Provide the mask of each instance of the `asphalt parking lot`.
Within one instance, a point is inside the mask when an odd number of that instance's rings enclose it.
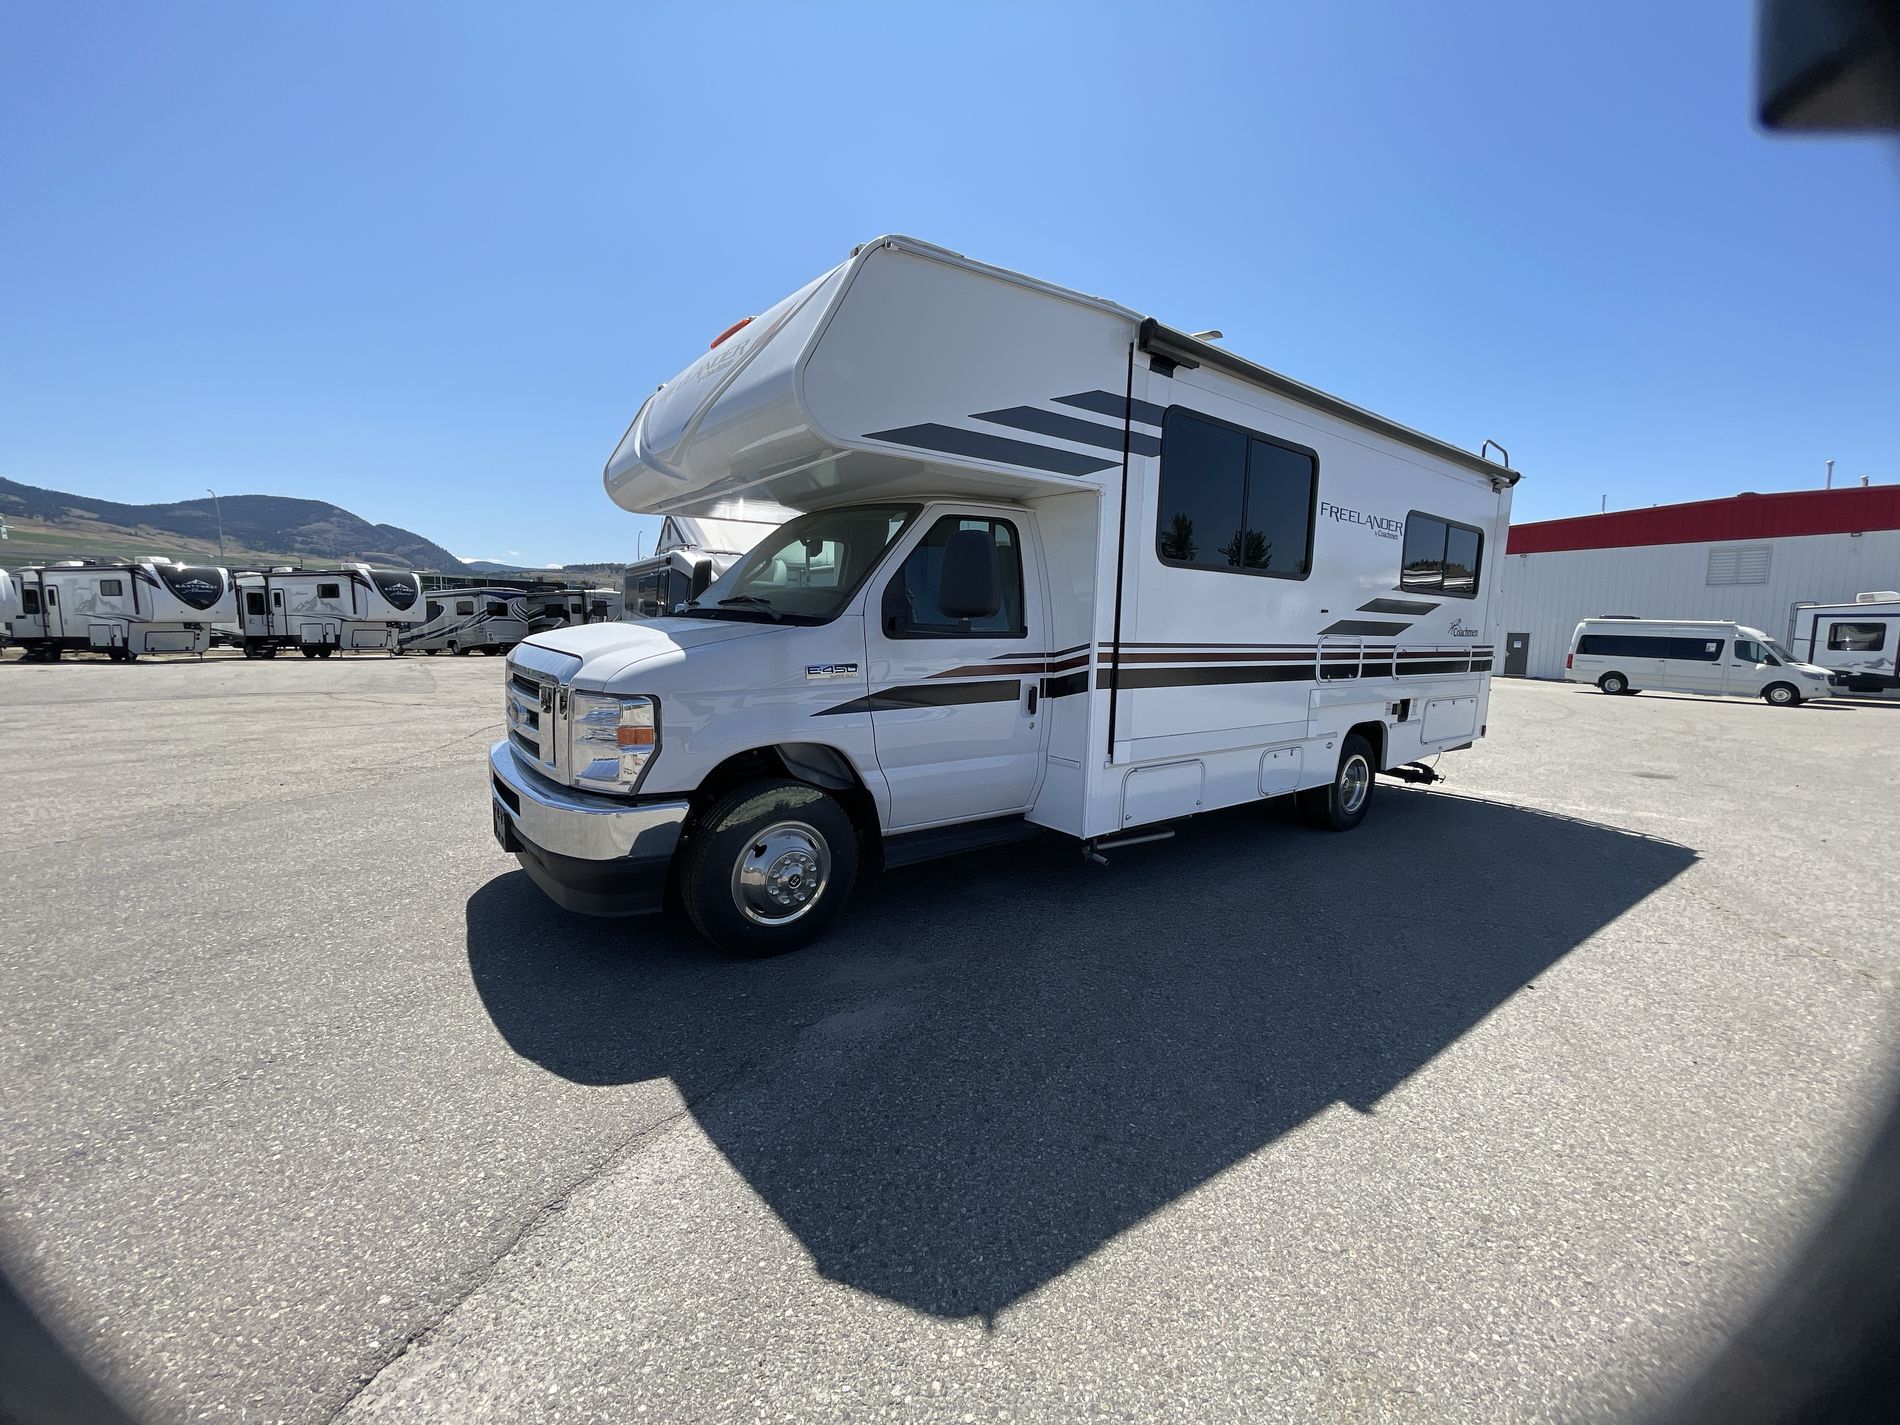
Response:
[[[830,939],[784,961],[734,963],[665,922],[591,922],[553,909],[491,840],[483,752],[500,727],[500,660],[361,658],[0,666],[7,889],[0,973],[0,1080],[7,1098],[0,1264],[108,1387],[153,1419],[330,1420],[1477,1420],[1635,1419],[1669,1397],[1758,1304],[1839,1185],[1879,1115],[1896,1053],[1890,853],[1900,829],[1900,705],[1818,704],[1798,709],[1500,681],[1488,741],[1445,761],[1442,790],[1382,786],[1369,823],[1346,838],[1313,833],[1272,807],[1222,814],[1094,867],[1060,844],[991,853],[873,879]]]

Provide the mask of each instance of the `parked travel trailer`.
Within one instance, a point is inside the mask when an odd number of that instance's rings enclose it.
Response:
[[[1492,600],[1516,472],[1335,398],[1120,306],[904,238],[885,238],[738,327],[645,402],[604,472],[609,496],[630,510],[692,516],[741,497],[801,510],[672,617],[535,634],[509,655],[505,737],[489,751],[496,838],[558,904],[599,915],[660,910],[672,887],[698,930],[735,953],[772,954],[809,941],[841,909],[860,871],[1048,832],[1072,838],[1090,855],[1168,834],[1167,824],[1198,812],[1292,794],[1319,827],[1348,831],[1369,813],[1377,772],[1433,781],[1418,759],[1463,748],[1485,734],[1494,642]]]
[[[246,657],[270,658],[284,648],[298,649],[306,658],[327,658],[340,649],[395,651],[401,630],[424,620],[425,608],[419,575],[409,571],[378,571],[360,562],[319,569],[281,567],[266,571],[244,571],[234,576],[238,594],[238,632]]]
[[[653,555],[628,566],[624,578],[624,619],[631,620],[660,617],[695,595],[795,512],[782,510],[779,518],[765,521],[668,516],[663,523]]]
[[[1790,647],[1809,663],[1828,670],[1841,691],[1864,694],[1900,692],[1900,667],[1896,667],[1896,654],[1900,652],[1900,591],[1861,593],[1853,604],[1796,604],[1791,622]]]
[[[622,595],[617,591],[586,588],[562,588],[531,591],[529,605],[530,627],[535,632],[582,624],[618,621],[622,613]]]
[[[1761,631],[1731,622],[1606,617],[1583,620],[1575,629],[1564,675],[1568,681],[1592,683],[1612,695],[1633,695],[1646,689],[1760,698],[1776,706],[1796,706],[1809,697],[1825,696],[1831,689],[1827,670],[1800,662],[1794,654]]]
[[[14,577],[18,608],[9,622],[11,634],[31,660],[56,660],[66,652],[101,652],[114,661],[131,661],[147,653],[202,653],[210,644],[210,624],[231,617],[234,607],[230,574],[222,568],[183,565],[161,557],[130,561],[68,561],[19,571]]]
[[[10,623],[19,611],[17,587],[13,579],[5,569],[0,569],[0,650],[4,650],[6,638],[11,636]]]
[[[460,656],[476,652],[492,655],[505,652],[528,635],[530,627],[530,596],[525,591],[501,586],[440,590],[425,596],[424,622],[400,631],[397,653],[435,653],[442,650]]]

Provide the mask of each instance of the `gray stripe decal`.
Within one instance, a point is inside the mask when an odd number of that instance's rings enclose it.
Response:
[[[1123,441],[1123,429],[1031,407],[1019,406],[1002,410],[978,413],[976,419],[1027,430],[1101,448],[1120,451]],[[1132,453],[1145,456],[1157,455],[1160,450],[1160,440],[1151,434],[1130,430],[1129,447]]]
[[[1336,622],[1320,631],[1321,636],[1336,635],[1381,636],[1398,634],[1411,626],[1409,622],[1391,622],[1367,620],[1345,619]]]
[[[1097,390],[1054,398],[1056,403],[1066,405],[1112,417],[1119,420],[1124,417],[1125,400],[1123,396],[1106,390]],[[1166,408],[1136,398],[1132,403],[1133,420],[1150,425],[1161,426]]]
[[[1429,613],[1438,607],[1437,603],[1388,598],[1377,598],[1359,607],[1361,612],[1395,615],[1401,614],[1418,616]]]
[[[816,712],[811,716],[824,716],[1010,701],[1021,695],[1021,684],[1016,678],[973,683],[948,683],[931,686],[917,685],[894,686]]]
[[[924,424],[869,433],[864,438],[906,445],[1004,464],[1031,467],[1071,476],[1081,476],[1108,469],[1119,463],[1043,445],[935,423]]]

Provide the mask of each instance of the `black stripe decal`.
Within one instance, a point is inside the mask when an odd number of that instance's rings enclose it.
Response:
[[[1121,450],[1123,430],[1074,417],[1026,406],[1010,408],[976,414],[977,419],[1106,449]],[[1160,440],[1154,436],[1130,431],[1129,446],[1133,453],[1146,456],[1157,455],[1160,450]]]
[[[1047,698],[1058,698],[1082,693],[1086,691],[1088,683],[1087,671],[1085,670],[1061,676],[1044,678],[1041,687],[1042,695]]]
[[[1121,690],[1192,686],[1206,686],[1315,680],[1315,667],[1311,662],[1303,664],[1179,668],[1167,667],[1123,667],[1120,671]],[[1109,686],[1105,674],[1097,683],[1104,690]]]
[[[1421,615],[1429,613],[1439,606],[1436,603],[1388,598],[1377,598],[1359,607],[1360,612],[1394,615]]]
[[[1439,660],[1400,660],[1397,671],[1399,676],[1406,676],[1451,673],[1463,673],[1468,671],[1468,660],[1460,658]]]
[[[1334,635],[1383,636],[1399,634],[1411,626],[1409,622],[1398,623],[1368,620],[1342,619],[1321,630],[1321,636]]]
[[[1110,468],[1117,462],[1037,444],[935,423],[923,424],[868,433],[864,438],[885,441],[1004,464],[1036,468],[1071,476],[1082,476]]]
[[[1012,701],[1020,694],[1020,682],[1014,678],[983,682],[895,686],[817,712],[812,716],[828,716],[845,714]]]
[[[1119,419],[1123,419],[1125,407],[1131,410],[1133,420],[1160,427],[1165,415],[1165,408],[1139,399],[1129,402],[1121,395],[1103,389],[1054,398],[1056,403],[1066,405]]]

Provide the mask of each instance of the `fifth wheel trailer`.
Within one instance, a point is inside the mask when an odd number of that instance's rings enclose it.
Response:
[[[537,633],[509,655],[505,737],[489,750],[496,838],[558,904],[599,915],[661,910],[672,891],[704,935],[737,953],[772,954],[811,940],[843,905],[859,871],[1049,831],[1098,855],[1200,811],[1294,794],[1317,826],[1347,831],[1368,813],[1379,771],[1430,781],[1419,759],[1466,747],[1485,733],[1493,650],[1493,585],[1516,472],[1359,408],[1117,305],[906,238],[882,238],[720,340],[644,403],[605,470],[607,492],[626,509],[687,517],[747,498],[801,510],[673,617]]]
[[[359,562],[309,569],[281,566],[267,571],[243,571],[234,576],[239,598],[237,619],[240,642],[247,657],[274,657],[280,649],[298,649],[307,658],[327,658],[340,649],[396,649],[401,630],[424,619],[420,577],[411,571],[379,571]]]
[[[1851,603],[1797,603],[1792,614],[1789,642],[1796,655],[1831,672],[1843,692],[1862,694],[1900,694],[1900,591],[1863,592]]]
[[[231,576],[222,568],[182,565],[163,557],[130,561],[68,561],[19,571],[14,578],[19,608],[10,621],[11,637],[22,645],[29,660],[57,660],[64,652],[100,652],[114,661],[131,661],[146,653],[202,653],[210,644],[210,625],[234,617]]]

